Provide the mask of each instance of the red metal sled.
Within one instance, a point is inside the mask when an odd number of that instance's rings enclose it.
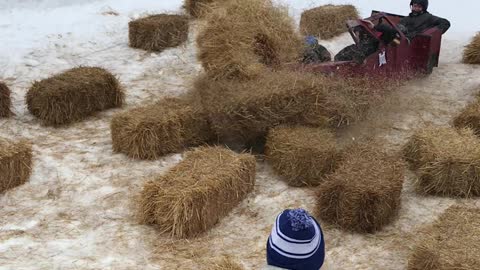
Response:
[[[368,24],[360,20],[351,20],[347,22],[348,29],[356,44],[360,41],[354,30],[360,27],[371,36],[379,41],[379,47],[377,51],[367,57],[363,63],[357,63],[353,61],[341,61],[321,63],[303,64],[294,65],[294,69],[306,72],[333,74],[344,76],[356,76],[354,75],[370,76],[381,75],[379,76],[399,77],[412,76],[420,74],[428,74],[432,73],[434,67],[438,67],[438,62],[441,44],[442,32],[437,28],[431,28],[415,36],[411,41],[397,28],[397,24],[403,16],[376,11],[372,11],[371,17],[364,19],[375,23],[373,24],[385,23],[394,28],[399,34],[399,44],[391,43],[387,45],[379,38],[376,31],[368,27]]]

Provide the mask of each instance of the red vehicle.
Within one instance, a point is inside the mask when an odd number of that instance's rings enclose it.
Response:
[[[372,11],[371,17],[364,19],[374,23],[375,25],[383,23],[389,25],[399,33],[396,43],[392,42],[387,45],[381,40],[376,30],[370,28],[367,22],[360,20],[351,20],[347,22],[348,29],[355,43],[359,44],[359,37],[357,33],[360,28],[379,41],[379,45],[377,51],[367,57],[363,63],[359,63],[352,61],[341,61],[296,65],[295,69],[299,69],[305,72],[314,72],[328,74],[336,74],[344,76],[349,76],[362,75],[373,76],[378,75],[382,76],[403,77],[408,77],[420,74],[428,74],[432,73],[434,67],[438,67],[438,62],[441,44],[442,32],[436,28],[431,28],[415,36],[411,41],[397,28],[397,24],[403,16],[376,11]]]

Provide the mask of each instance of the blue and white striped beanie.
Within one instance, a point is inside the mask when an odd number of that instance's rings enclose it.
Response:
[[[304,209],[295,209],[293,210],[287,209],[277,216],[276,220],[271,233],[267,242],[267,264],[286,269],[299,270],[317,270],[321,268],[323,264],[325,256],[325,247],[322,230],[317,221]]]

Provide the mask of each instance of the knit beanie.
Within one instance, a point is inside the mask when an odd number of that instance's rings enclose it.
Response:
[[[319,270],[323,264],[325,256],[325,247],[322,230],[317,221],[304,209],[287,209],[277,216],[270,235],[267,242],[267,264],[286,269],[297,270]]]

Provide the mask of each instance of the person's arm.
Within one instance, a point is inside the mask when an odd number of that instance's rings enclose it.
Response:
[[[449,21],[443,18],[437,17],[432,15],[432,25],[437,27],[438,28],[442,31],[442,34],[446,32],[450,27],[451,25]]]

